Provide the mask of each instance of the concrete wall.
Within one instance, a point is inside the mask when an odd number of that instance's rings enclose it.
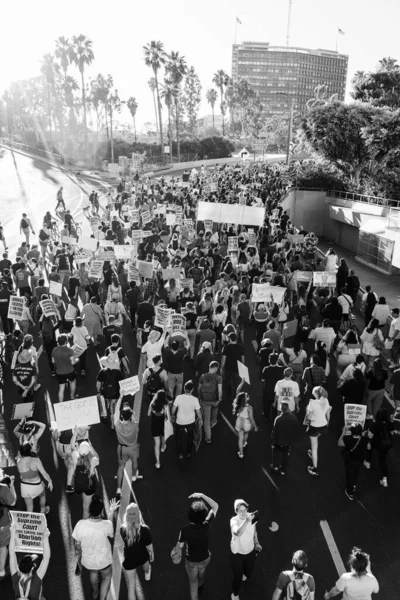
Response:
[[[359,229],[354,226],[340,222],[334,219],[330,219],[328,214],[328,218],[324,224],[324,238],[341,246],[355,253],[357,252],[359,235]]]
[[[376,216],[389,216],[389,208],[381,206],[372,204],[357,202],[334,197],[326,196],[326,202],[334,206],[339,206],[351,209],[353,212],[371,215]]]
[[[282,204],[283,209],[288,211],[291,220],[296,227],[303,226],[306,231],[312,231],[318,236],[324,236],[324,222],[326,219],[326,195],[325,191],[312,191],[291,189]]]

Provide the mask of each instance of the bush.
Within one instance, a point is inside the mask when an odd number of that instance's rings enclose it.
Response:
[[[314,188],[331,189],[335,189],[341,191],[348,191],[349,182],[342,172],[335,168],[331,163],[321,160],[308,159],[291,163],[289,170],[289,176],[294,185],[298,187]]]

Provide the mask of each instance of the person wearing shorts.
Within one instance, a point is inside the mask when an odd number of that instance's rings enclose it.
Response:
[[[118,445],[117,448],[118,463],[117,480],[117,499],[120,497],[125,466],[129,459],[132,461],[132,482],[136,481],[138,474],[138,460],[139,456],[138,429],[139,424],[132,409],[130,407],[128,403],[124,403],[121,410],[122,395],[117,402],[114,415],[114,425],[117,436]]]
[[[312,466],[308,466],[308,471],[311,475],[318,476],[318,437],[325,432],[329,423],[331,407],[328,401],[328,392],[321,386],[315,386],[312,391],[312,396],[307,407],[305,420],[308,424],[308,435],[310,438],[311,448],[308,452],[308,456],[312,461]]]
[[[17,498],[14,485],[14,477],[7,475],[0,478],[0,506],[3,507],[0,518],[0,583],[5,580],[7,576],[6,569],[6,563],[8,552],[8,548],[10,541],[10,530],[9,507],[15,506]]]
[[[67,344],[67,336],[63,334],[58,337],[58,346],[52,350],[52,361],[55,367],[55,368],[59,383],[58,401],[61,403],[64,399],[64,392],[67,381],[70,383],[70,388],[71,400],[75,398],[76,392],[76,373],[74,367],[75,363],[79,362],[79,358],[75,357],[74,352]]]
[[[31,444],[27,443],[20,447],[20,457],[17,461],[17,466],[21,480],[21,495],[25,502],[27,512],[33,512],[35,499],[39,497],[40,508],[40,512],[46,514],[50,511],[50,507],[46,505],[46,493],[43,480],[47,481],[48,488],[51,492],[53,488],[51,479],[45,470],[40,459],[32,456],[32,449]]]

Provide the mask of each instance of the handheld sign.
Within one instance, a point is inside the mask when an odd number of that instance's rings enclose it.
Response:
[[[313,277],[313,272],[311,271],[302,271],[296,270],[294,274],[296,282],[306,282],[308,283]]]
[[[162,269],[162,273],[163,277],[164,280],[175,279],[175,280],[180,278],[180,268],[178,267],[174,267],[176,268],[172,268]]]
[[[352,404],[345,404],[344,409],[345,430],[345,434],[348,434],[350,431],[350,425],[354,423],[362,425],[364,428],[366,417],[366,412],[367,408],[366,405]]]
[[[140,274],[141,275],[146,278],[150,278],[150,280],[153,276],[153,264],[149,262],[143,261],[139,261],[138,259],[137,263],[137,267]]]
[[[39,303],[43,311],[44,316],[46,317],[53,316],[57,316],[57,310],[55,304],[53,301],[54,300],[46,299],[39,302]]]
[[[169,323],[170,319],[170,315],[172,311],[172,309],[170,309],[165,306],[156,306],[155,309],[155,326],[158,327],[162,328]]]
[[[33,415],[35,404],[34,402],[29,402],[31,403],[14,404],[12,413],[11,420],[20,420],[24,418],[31,418]]]
[[[183,315],[175,313],[171,315],[172,329],[172,333],[180,333],[184,335],[186,331],[186,319]]]
[[[138,391],[140,390],[140,385],[138,376],[135,376],[119,381],[120,391],[121,391],[121,395],[133,395]]]
[[[60,432],[70,429],[73,429],[75,425],[82,426],[92,425],[100,422],[100,418],[98,406],[97,396],[90,396],[90,397],[75,399],[70,401],[66,401],[62,403],[55,403],[53,406],[55,413],[57,427]]]
[[[95,251],[97,247],[97,240],[93,238],[86,236],[80,236],[78,242],[79,247],[84,249],[86,250]]]
[[[238,369],[238,373],[241,378],[245,380],[246,383],[250,384],[249,371],[247,367],[241,362],[238,359],[237,363]]]
[[[228,252],[234,252],[238,251],[238,237],[236,236],[231,236],[229,237],[228,238]]]
[[[24,297],[11,296],[9,305],[7,318],[10,319],[18,320],[18,321],[22,319],[23,311],[26,302],[26,298]]]
[[[294,320],[285,322],[283,325],[283,338],[287,338],[292,337],[296,334],[298,325],[298,320],[296,319]]]
[[[89,277],[92,277],[96,279],[100,279],[102,275],[102,270],[104,262],[103,260],[94,260],[96,261],[92,261],[90,266],[89,273]]]
[[[60,297],[62,296],[62,291],[63,287],[61,282],[51,281],[50,280],[49,289],[50,294],[52,294],[56,295]]]
[[[313,282],[314,286],[321,287],[336,287],[336,273],[332,272],[320,271],[322,272],[313,272]]]
[[[47,526],[46,518],[44,513],[38,513],[22,511],[10,511],[13,523],[15,526],[15,551],[18,552],[43,554],[43,541]]]

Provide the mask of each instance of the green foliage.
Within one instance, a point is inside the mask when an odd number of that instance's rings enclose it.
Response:
[[[343,191],[348,190],[349,182],[342,172],[331,163],[322,159],[306,159],[308,160],[297,161],[290,164],[289,173],[289,177],[293,184],[298,187],[332,189]]]
[[[387,58],[383,58],[379,63],[378,69],[374,72],[357,71],[352,80],[353,90],[351,94],[354,99],[378,107],[386,107],[392,110],[400,109],[400,66],[395,59]]]
[[[240,81],[230,81],[225,94],[226,103],[230,110],[232,123],[240,122],[242,136],[247,137],[251,135],[258,136],[265,123],[265,118],[264,107],[256,91],[247,80],[242,78]]]
[[[193,66],[189,68],[186,76],[182,96],[182,103],[188,119],[189,131],[193,134],[195,134],[197,125],[198,113],[201,101],[201,94],[202,88],[200,80]]]

